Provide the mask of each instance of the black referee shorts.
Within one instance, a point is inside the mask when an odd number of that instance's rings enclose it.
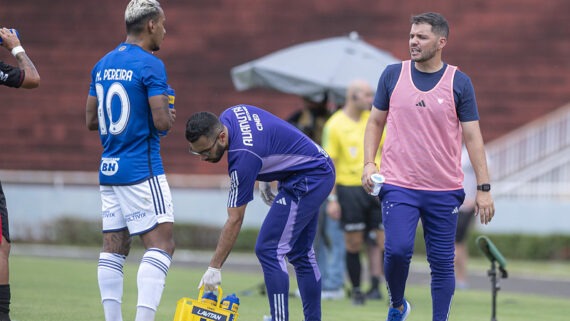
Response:
[[[362,186],[349,186],[337,185],[336,189],[339,203],[341,207],[341,223],[345,232],[362,231],[368,232],[372,230],[383,230],[382,219],[382,213],[380,203],[378,197],[369,195],[363,188]]]
[[[458,219],[456,233],[455,243],[463,243],[467,236],[469,230],[475,218],[474,215],[474,207],[466,210],[460,210],[458,215]]]

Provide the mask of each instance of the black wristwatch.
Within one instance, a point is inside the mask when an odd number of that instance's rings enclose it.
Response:
[[[479,190],[485,192],[489,192],[491,189],[491,185],[487,183],[485,184],[477,185],[477,190]]]

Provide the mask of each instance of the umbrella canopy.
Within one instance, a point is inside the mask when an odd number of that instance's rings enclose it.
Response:
[[[344,102],[346,89],[351,81],[355,79],[367,80],[375,91],[379,77],[386,66],[400,61],[390,54],[371,45],[362,40],[355,31],[348,36],[328,38],[321,40],[303,43],[289,47],[235,67],[231,71],[232,80],[236,89],[241,91],[253,88],[269,88],[286,93],[293,94],[309,98],[315,101],[321,101],[325,94],[339,104]]]

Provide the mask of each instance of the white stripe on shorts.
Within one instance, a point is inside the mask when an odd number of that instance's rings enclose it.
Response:
[[[166,212],[166,208],[165,204],[164,199],[160,185],[159,178],[160,177],[156,176],[149,179],[149,181],[150,191],[152,196],[156,215],[165,214]]]
[[[100,186],[102,203],[102,227],[104,232],[110,232],[122,230],[127,227],[131,235],[143,234],[152,229],[158,224],[168,222],[174,222],[173,208],[169,185],[164,174],[159,176],[150,178],[146,181],[134,185],[118,186]]]

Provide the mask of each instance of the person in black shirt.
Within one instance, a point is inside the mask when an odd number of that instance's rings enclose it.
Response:
[[[27,88],[29,89],[38,87],[40,83],[40,76],[33,63],[24,50],[16,34],[12,33],[8,28],[0,28],[0,37],[2,40],[1,46],[10,51],[17,61],[18,66],[13,66],[0,60],[0,85],[16,88]],[[0,182],[0,225],[2,233],[0,240],[0,321],[10,321],[9,312],[10,299],[11,295],[9,281],[9,267],[10,239],[9,232],[8,215],[5,196]]]

